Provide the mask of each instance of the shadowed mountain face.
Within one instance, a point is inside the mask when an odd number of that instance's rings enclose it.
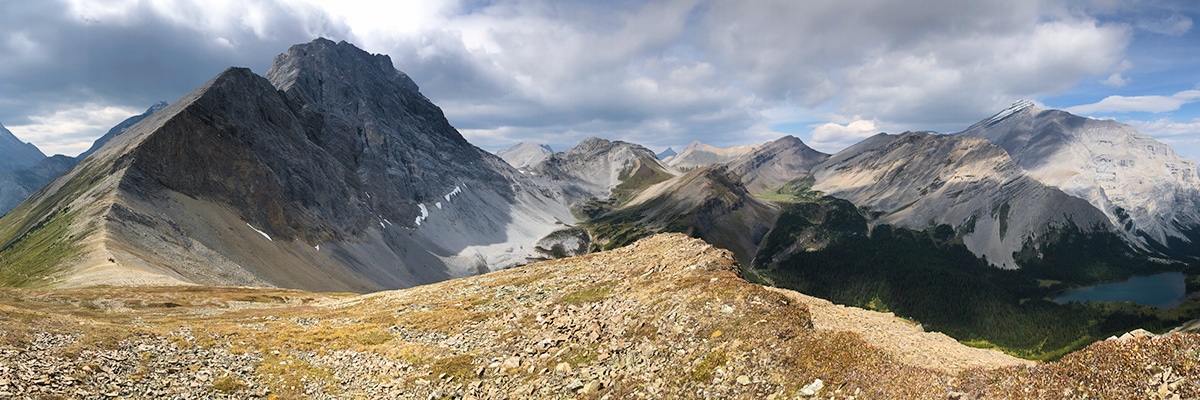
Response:
[[[95,141],[89,149],[76,157],[61,155],[43,158],[35,164],[26,168],[13,171],[6,171],[0,170],[0,215],[6,213],[53,179],[57,177],[70,169],[80,160],[84,159],[114,137],[151,114],[165,107],[167,103],[157,103],[142,114],[130,117],[112,128],[104,135]],[[38,156],[42,153],[37,151]]]
[[[1200,257],[1200,198],[1200,180],[1194,163],[1179,156],[1168,146],[1138,132],[1131,127],[1111,120],[1099,120],[1076,116],[1063,111],[1042,109],[1029,102],[1018,102],[1009,108],[972,126],[958,135],[983,138],[1005,149],[1012,159],[1034,179],[1085,200],[1105,213],[1110,222],[1130,235],[1139,247],[1157,251],[1173,257],[1191,258]]]
[[[75,239],[57,264],[65,285],[192,282],[209,284],[274,285],[309,289],[367,291],[426,283],[523,263],[537,240],[573,221],[556,191],[524,178],[497,157],[468,144],[404,74],[395,70],[387,56],[367,54],[351,45],[322,39],[293,47],[278,57],[266,78],[232,67],[196,90],[117,135],[86,160],[0,222],[10,228],[0,232],[0,259],[34,248],[39,235],[67,235]],[[56,218],[61,232],[46,231],[46,221]]]
[[[605,248],[612,248],[627,244],[640,237],[659,232],[681,232],[730,250],[743,265],[750,265],[761,241],[773,225],[778,213],[778,206],[751,196],[742,184],[740,179],[724,165],[697,168],[687,173],[648,187],[621,207],[593,221],[592,225],[601,241],[606,239]]]
[[[2,125],[0,125],[0,171],[16,171],[25,169],[33,166],[47,157],[37,147],[30,143],[22,142]]]

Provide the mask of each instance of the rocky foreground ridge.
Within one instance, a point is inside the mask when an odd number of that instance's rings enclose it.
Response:
[[[811,302],[798,294],[751,284],[739,278],[731,253],[679,234],[664,234],[645,239],[625,248],[402,290],[360,296],[257,288],[161,287],[0,291],[0,397],[11,398],[480,398],[809,398],[1170,398],[1200,396],[1196,363],[1200,337],[1188,333],[1100,342],[1051,364],[1033,364],[990,351],[967,348],[901,321],[847,326],[838,322],[860,318],[890,318],[884,314]],[[868,332],[891,324],[908,325],[885,336]],[[906,354],[919,347],[934,358]]]

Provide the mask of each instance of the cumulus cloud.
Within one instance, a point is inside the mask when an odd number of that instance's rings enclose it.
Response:
[[[63,111],[86,109],[98,105],[133,111],[122,118],[136,114],[157,101],[173,101],[230,66],[245,66],[264,73],[272,58],[292,44],[311,40],[316,35],[345,36],[348,30],[313,6],[280,1],[224,1],[176,0],[93,2],[73,1],[4,2],[0,15],[0,52],[5,53],[5,62],[0,63],[0,121],[13,126],[36,126],[46,120],[37,119]],[[95,139],[110,128],[82,124],[70,126],[88,130],[73,133]],[[26,138],[40,147],[57,148],[64,145],[47,137],[43,139]]]
[[[75,108],[58,110],[48,114],[29,116],[30,123],[8,126],[9,130],[16,136],[25,141],[34,142],[45,154],[61,154],[74,156],[88,149],[96,138],[90,133],[98,131],[104,132],[132,115],[140,114],[139,110],[135,109],[89,103],[81,105]]]
[[[846,124],[828,123],[817,125],[812,131],[812,142],[809,144],[814,148],[823,151],[830,152],[834,152],[875,134],[880,133],[873,121],[861,120],[856,120]]]
[[[1161,139],[1176,137],[1191,137],[1192,140],[1200,139],[1200,117],[1189,122],[1180,122],[1164,119],[1152,121],[1131,120],[1124,122],[1132,126],[1140,132]]]
[[[1101,113],[1148,112],[1159,113],[1177,110],[1185,104],[1200,101],[1200,90],[1185,90],[1169,96],[1154,95],[1144,96],[1123,96],[1117,95],[1109,96],[1095,103],[1075,106],[1066,108],[1068,112],[1085,115]]]
[[[1129,79],[1122,76],[1121,73],[1114,73],[1110,75],[1110,76],[1100,82],[1108,86],[1118,88],[1123,87],[1131,81]]]
[[[565,149],[587,135],[628,140],[659,148],[699,140],[718,145],[734,145],[773,139],[771,109],[794,108],[832,123],[814,125],[813,140],[835,148],[878,128],[954,131],[1021,99],[1059,94],[1086,80],[1117,87],[1131,83],[1127,51],[1135,28],[1168,34],[1190,31],[1190,17],[1146,19],[1159,25],[1103,22],[1086,8],[1036,0],[993,1],[923,0],[919,2],[817,0],[813,1],[766,0],[752,3],[718,0],[606,1],[502,0],[498,1],[420,0],[385,3],[362,0],[121,0],[106,2],[63,0],[59,2],[8,2],[0,16],[0,50],[7,58],[0,66],[0,121],[16,126],[37,125],[33,117],[100,104],[137,111],[159,100],[173,100],[230,66],[246,66],[263,73],[276,53],[317,36],[353,42],[368,51],[389,54],[474,144],[497,150],[527,139]]]

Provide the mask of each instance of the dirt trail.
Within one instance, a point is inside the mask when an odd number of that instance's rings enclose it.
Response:
[[[987,369],[1018,365],[1034,365],[1034,362],[1010,356],[999,351],[968,347],[939,332],[925,332],[920,325],[897,317],[890,313],[884,313],[834,304],[830,301],[802,294],[791,290],[769,288],[808,306],[814,326],[818,330],[849,331],[857,333],[868,343],[895,355],[903,362],[915,366],[956,374],[963,370],[975,367]]]

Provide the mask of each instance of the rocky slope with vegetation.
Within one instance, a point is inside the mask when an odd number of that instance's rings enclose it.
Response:
[[[992,352],[966,348],[952,341],[927,339],[930,335],[892,317],[820,305],[795,293],[767,289],[740,279],[730,253],[678,234],[655,236],[618,250],[547,262],[399,291],[358,295],[247,288],[180,287],[102,288],[58,290],[4,289],[0,299],[0,395],[18,398],[162,398],[166,397],[243,398],[688,398],[790,399],[795,398],[1086,398],[1093,395],[1148,398],[1200,395],[1195,358],[1200,342],[1194,334],[1101,342],[1059,362],[1033,364]],[[862,327],[838,325],[839,313],[882,321]],[[892,330],[888,336],[869,333],[870,327]],[[907,343],[922,343],[923,358]]]

